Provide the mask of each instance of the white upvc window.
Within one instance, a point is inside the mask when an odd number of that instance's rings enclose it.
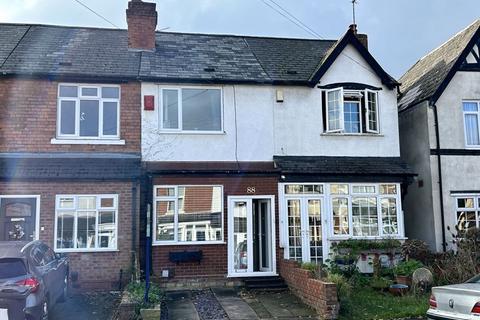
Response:
[[[56,195],[55,225],[55,251],[60,252],[91,251],[112,251],[117,250],[118,228],[118,196],[114,194],[105,194],[101,195]]]
[[[459,231],[463,231],[471,229],[480,227],[480,194],[469,194],[467,195],[460,195],[455,198],[456,206],[456,218],[457,226]]]
[[[65,83],[58,86],[57,132],[57,138],[62,139],[119,139],[120,131],[120,87],[116,85],[82,85]]]
[[[184,87],[180,88],[168,87],[160,88],[160,106],[159,119],[160,129],[164,131],[199,133],[218,133],[223,132],[223,107],[222,88],[200,87]]]
[[[172,185],[154,186],[154,211],[153,220],[154,230],[153,237],[155,245],[178,244],[200,244],[223,243],[223,186],[215,185],[184,185],[180,186]]]
[[[367,89],[365,91],[366,102],[365,103],[366,113],[365,117],[366,121],[366,131],[370,133],[379,133],[378,112],[378,96],[377,92]]]
[[[382,237],[391,237],[402,236],[400,224],[400,192],[398,184],[352,184],[340,183],[340,184],[329,184],[330,210],[332,219],[331,230],[333,238],[359,238]]]
[[[378,92],[370,89],[360,90],[346,90],[343,87],[326,90],[326,119],[326,126],[325,130],[327,133],[348,134],[379,134],[379,119]]]
[[[480,101],[463,101],[464,126],[466,147],[470,147],[479,148],[480,146]]]

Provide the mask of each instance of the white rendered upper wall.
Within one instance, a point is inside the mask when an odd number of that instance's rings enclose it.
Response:
[[[162,132],[159,125],[159,89],[173,86],[150,83],[142,83],[142,95],[155,95],[155,111],[142,111],[142,159],[146,161],[271,161],[274,155],[349,156],[384,156],[395,157],[399,156],[399,144],[396,89],[391,90],[384,86],[374,72],[350,44],[331,66],[321,80],[320,85],[345,82],[356,82],[382,88],[379,92],[379,113],[380,135],[328,135],[323,133],[321,89],[293,86],[247,85],[236,85],[212,86],[222,89],[223,99],[223,132],[218,134],[168,133]],[[284,102],[276,103],[276,90],[283,90]]]

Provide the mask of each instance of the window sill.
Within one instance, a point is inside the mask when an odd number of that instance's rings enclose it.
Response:
[[[206,241],[202,242],[194,241],[196,242],[191,241],[193,242],[154,242],[153,241],[152,246],[188,246],[195,245],[193,246],[209,245],[224,245],[227,243],[223,241]]]
[[[354,136],[357,137],[384,137],[384,135],[383,134],[367,133],[356,133],[358,134],[352,133],[322,133],[319,135],[324,136],[330,136],[341,137],[345,136],[350,137]]]
[[[104,249],[106,250],[98,249],[55,249],[54,252],[59,253],[113,253],[121,251],[117,249]]]
[[[65,145],[125,145],[125,140],[115,139],[62,139],[52,138],[50,142],[52,143],[50,144]]]
[[[160,135],[161,134],[174,135],[226,135],[226,132],[224,131],[173,131],[163,130],[159,130]]]
[[[388,239],[403,240],[407,240],[408,238],[404,236],[393,235],[385,235],[383,236],[364,237],[344,236],[335,236],[327,238],[328,241],[336,241],[355,240],[383,240]]]
[[[468,150],[480,150],[480,145],[474,145],[470,146],[466,146],[465,149]]]

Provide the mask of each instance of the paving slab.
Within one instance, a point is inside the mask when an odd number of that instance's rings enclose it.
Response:
[[[193,303],[191,299],[191,291],[177,291],[173,292],[167,292],[166,296],[169,319],[176,320],[200,320],[199,316]]]
[[[250,320],[259,319],[259,318],[253,309],[238,295],[238,291],[234,289],[228,288],[213,288],[212,290],[220,304],[227,314],[230,320]]]

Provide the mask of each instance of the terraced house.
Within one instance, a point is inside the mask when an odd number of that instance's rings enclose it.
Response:
[[[320,263],[327,259],[332,242],[353,238],[361,239],[405,238],[401,191],[414,174],[400,159],[397,108],[397,82],[387,74],[369,52],[367,35],[359,34],[353,24],[339,40],[318,40],[156,32],[157,15],[154,3],[130,1],[127,11],[128,30],[31,25],[1,24],[0,75],[1,198],[0,235],[4,239],[40,238],[53,245],[57,252],[69,252],[78,286],[112,286],[139,261],[145,266],[143,254],[146,227],[151,225],[153,273],[157,280],[166,283],[224,283],[252,277],[282,275],[287,281],[292,278],[289,260]]]

